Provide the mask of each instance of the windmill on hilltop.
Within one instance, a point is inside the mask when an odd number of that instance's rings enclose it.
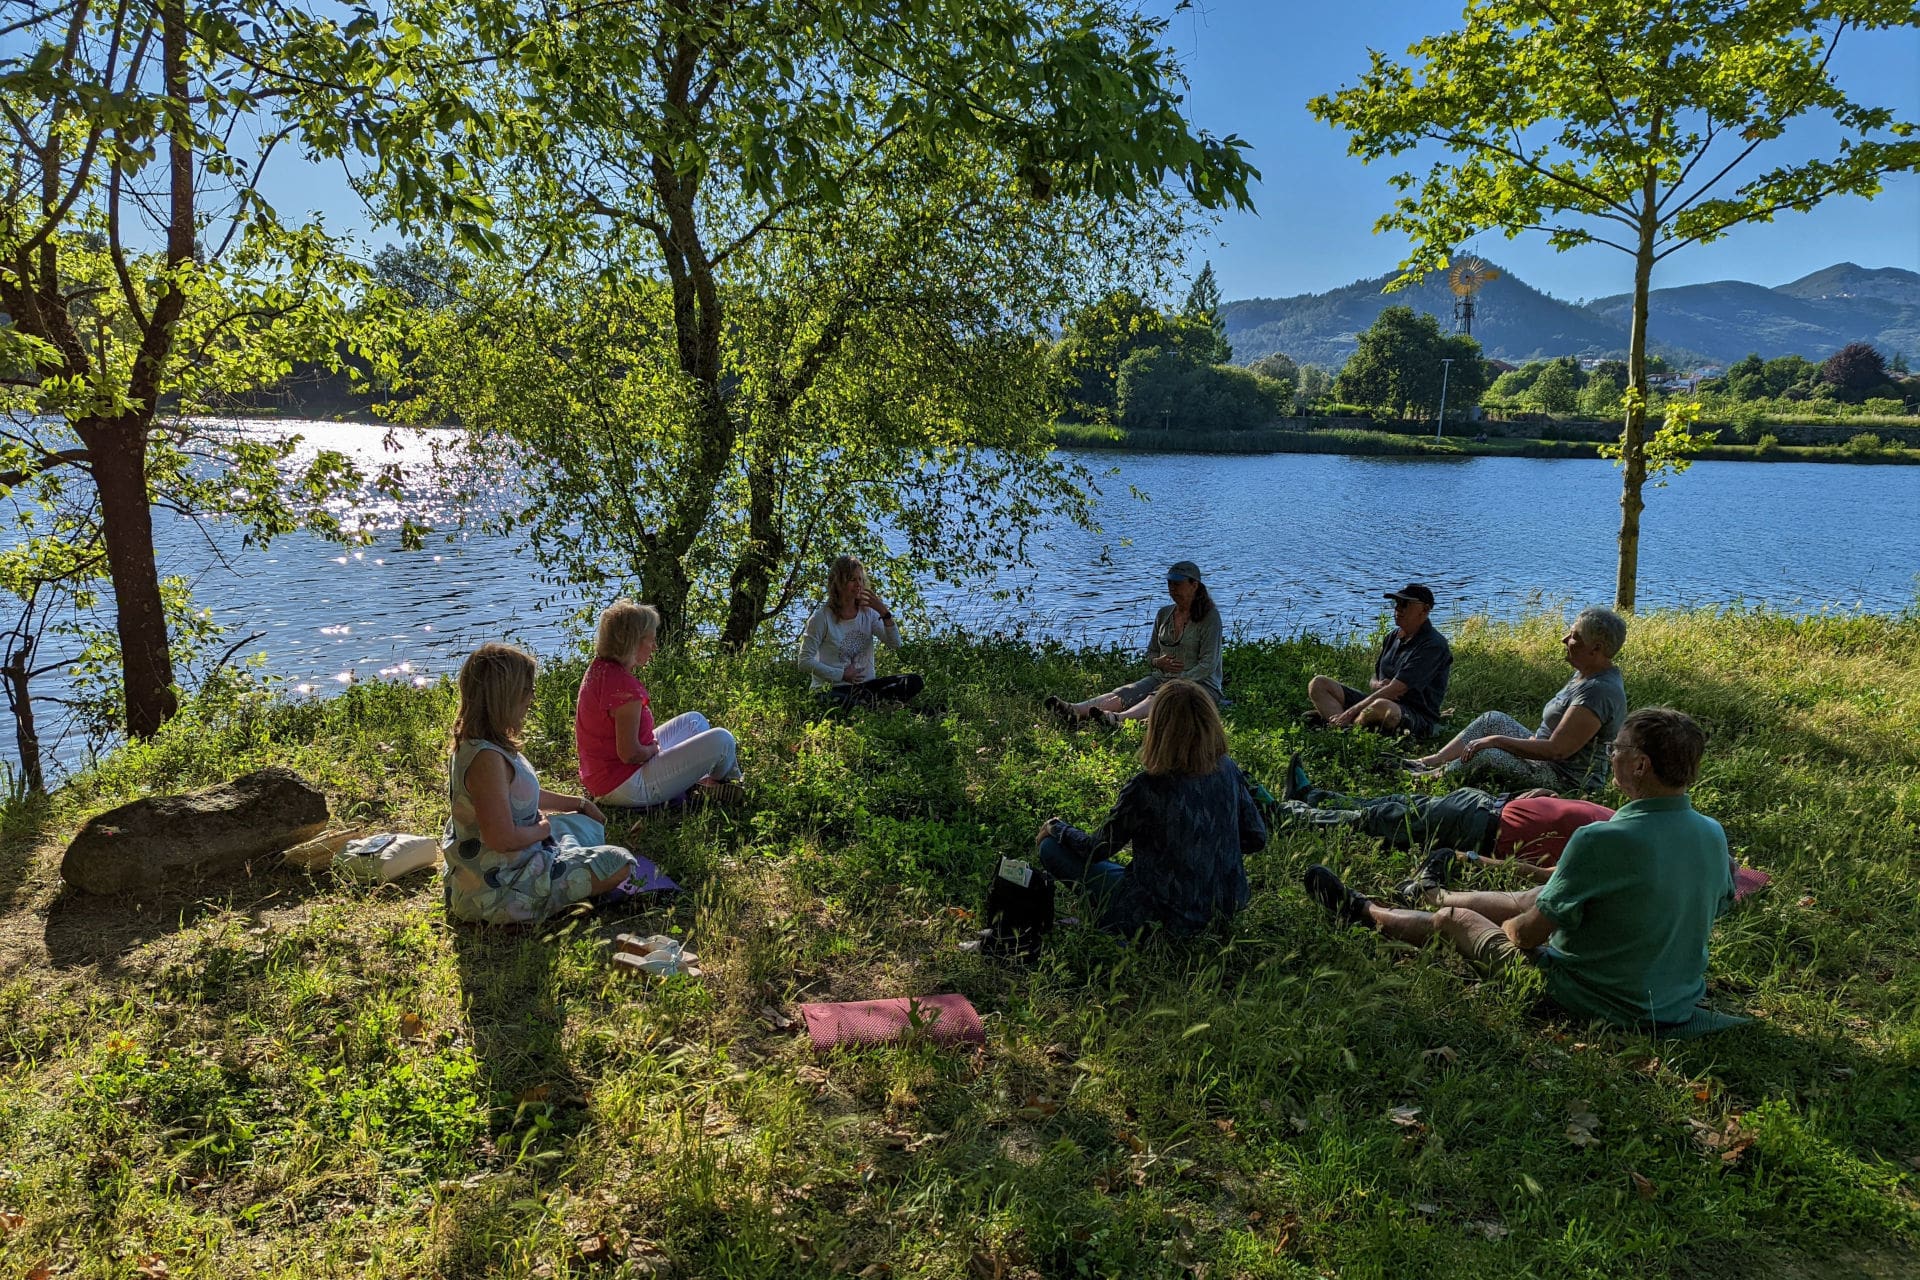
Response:
[[[1453,265],[1448,274],[1449,287],[1454,297],[1454,318],[1459,331],[1470,336],[1476,308],[1476,296],[1479,290],[1492,281],[1500,278],[1501,272],[1483,260],[1469,255]]]

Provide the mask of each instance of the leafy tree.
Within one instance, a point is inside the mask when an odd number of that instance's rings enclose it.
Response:
[[[1648,300],[1654,267],[1672,253],[1790,210],[1806,210],[1833,195],[1875,195],[1886,172],[1920,167],[1920,144],[1893,112],[1855,102],[1836,82],[1830,59],[1845,34],[1920,24],[1920,12],[1903,0],[1840,0],[1814,5],[1721,0],[1593,0],[1577,5],[1535,0],[1471,0],[1460,29],[1416,42],[1407,64],[1377,54],[1357,84],[1311,101],[1313,112],[1351,133],[1350,152],[1370,162],[1435,142],[1452,154],[1422,176],[1408,172],[1393,180],[1406,193],[1379,226],[1409,233],[1418,246],[1404,265],[1408,281],[1445,264],[1450,249],[1482,230],[1546,230],[1558,250],[1597,242],[1627,254],[1634,264],[1629,394],[1619,450],[1624,470],[1615,604],[1630,609],[1635,602],[1642,489],[1649,474],[1685,465],[1686,432],[1664,429],[1655,440],[1683,451],[1668,456],[1652,448],[1646,432]],[[1774,144],[1795,120],[1811,115],[1831,118],[1841,139],[1831,154],[1794,158]]]
[[[1188,432],[1248,430],[1266,426],[1291,409],[1292,389],[1243,369],[1210,363],[1196,357],[1191,349],[1162,347],[1137,350],[1122,363],[1118,380],[1121,423],[1129,430]]]
[[[1572,413],[1578,406],[1580,388],[1580,372],[1576,363],[1570,359],[1562,358],[1548,362],[1525,394],[1529,403],[1542,412],[1562,414]]]
[[[1276,352],[1260,358],[1250,363],[1247,368],[1257,375],[1287,386],[1290,390],[1298,386],[1301,376],[1300,367],[1287,355]]]
[[[1386,307],[1367,330],[1358,335],[1357,347],[1334,382],[1334,394],[1344,402],[1389,411],[1404,418],[1411,411],[1436,412],[1442,389],[1444,371],[1448,401],[1459,406],[1476,403],[1488,386],[1488,372],[1477,341],[1464,335],[1443,335],[1433,315],[1413,312],[1409,306]],[[1443,369],[1443,359],[1455,361],[1449,372]]]
[[[1072,315],[1052,353],[1052,362],[1066,414],[1081,421],[1101,421],[1118,417],[1118,377],[1120,365],[1136,351],[1178,344],[1187,327],[1176,318],[1165,315],[1134,289],[1121,287]]]
[[[1211,350],[1196,349],[1194,354],[1210,364],[1225,364],[1232,359],[1232,347],[1226,336],[1224,321],[1221,316],[1221,295],[1211,263],[1207,261],[1192,283],[1182,307],[1181,315],[1197,329],[1203,326],[1213,335]]]
[[[1841,398],[1858,401],[1887,384],[1889,379],[1883,356],[1868,343],[1855,342],[1849,344],[1828,358],[1820,368],[1820,379],[1834,388]]]
[[[1308,364],[1300,366],[1300,374],[1295,403],[1297,412],[1317,403],[1323,401],[1331,394],[1334,380],[1333,375],[1323,367],[1313,364]]]
[[[325,453],[291,471],[295,440],[235,436],[161,418],[163,402],[189,414],[276,379],[302,354],[331,360],[352,269],[317,226],[284,227],[257,186],[269,155],[281,144],[335,156],[350,149],[372,154],[415,206],[471,218],[482,209],[447,192],[461,168],[440,143],[468,117],[456,104],[397,124],[385,114],[385,89],[421,79],[417,40],[385,39],[369,17],[344,25],[293,8],[247,0],[168,0],[134,5],[47,4],[9,14],[0,95],[14,143],[0,198],[0,352],[6,423],[0,426],[0,489],[13,491],[18,553],[38,560],[15,568],[27,614],[44,616],[44,590],[86,593],[103,580],[111,589],[126,729],[150,735],[176,708],[173,626],[181,617],[154,562],[153,507],[242,521],[258,541],[301,525],[340,535],[324,499],[360,478],[339,454]]]
[[[1162,26],[1083,0],[962,4],[955,0],[864,0],[833,6],[677,2],[602,7],[513,30],[511,74],[488,90],[531,104],[522,122],[553,142],[524,148],[493,172],[516,256],[543,264],[532,290],[565,289],[558,334],[609,322],[625,355],[550,408],[533,404],[532,377],[459,387],[457,347],[442,346],[429,392],[487,417],[497,434],[470,439],[539,461],[572,508],[533,500],[518,514],[586,581],[637,582],[674,632],[717,616],[722,643],[742,646],[815,574],[825,538],[875,551],[890,513],[865,499],[822,512],[844,476],[874,488],[923,466],[952,504],[979,503],[960,473],[1071,503],[1074,489],[1057,474],[1029,475],[1046,410],[1026,399],[1045,324],[1137,264],[1161,262],[1190,205],[1242,201],[1249,177],[1237,140],[1194,135],[1173,105],[1176,70],[1156,38]],[[607,423],[581,435],[594,449],[542,447],[601,414]],[[583,364],[557,336],[527,356]],[[1003,382],[1001,387],[956,389],[948,370]],[[471,29],[482,42],[495,33],[485,6]],[[942,554],[930,567],[958,573],[963,561]],[[1031,522],[1032,502],[1007,507]],[[997,469],[983,450],[1007,448]]]
[[[1581,413],[1596,417],[1604,417],[1618,411],[1627,382],[1624,366],[1621,362],[1604,362],[1586,375],[1578,397],[1578,408]]]
[[[666,436],[629,417],[620,424],[660,484],[646,514],[611,545],[675,634],[689,628],[694,594],[721,580],[723,643],[741,646],[779,609],[789,567],[823,553],[784,501],[795,489],[829,484],[833,455],[812,452],[809,430],[829,412],[819,381],[863,339],[867,315],[895,287],[932,288],[900,250],[952,241],[952,252],[928,260],[995,270],[1002,236],[1021,235],[1020,219],[1040,209],[1048,237],[1076,218],[1083,230],[1050,263],[1018,251],[1058,316],[1077,300],[1060,284],[1086,264],[1073,245],[1092,245],[1104,259],[1158,261],[1169,210],[1245,203],[1251,177],[1241,142],[1192,131],[1179,109],[1179,72],[1160,39],[1165,24],[1095,0],[851,0],[742,6],[730,0],[659,0],[562,12],[484,0],[459,16],[469,41],[511,63],[477,98],[521,104],[505,126],[519,144],[488,176],[533,256],[569,285],[594,272],[665,281],[672,305],[635,334],[672,361],[652,391],[677,406]],[[998,278],[977,289],[963,276],[946,286],[961,308],[959,335],[1029,343],[1029,310],[995,321],[967,308],[1009,286]],[[781,324],[780,365],[730,366],[737,336],[763,323]],[[929,300],[899,337],[945,352],[943,303]],[[591,461],[565,472],[583,501],[615,503]],[[847,289],[825,288],[802,267],[850,268]],[[850,217],[854,210],[887,215],[869,234]],[[899,380],[919,362],[902,359],[882,369]]]
[[[1492,381],[1486,394],[1488,398],[1504,402],[1523,400],[1546,367],[1546,361],[1533,361],[1519,368],[1502,373]]]

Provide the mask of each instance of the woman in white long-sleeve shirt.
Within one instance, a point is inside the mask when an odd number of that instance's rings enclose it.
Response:
[[[812,677],[812,687],[823,702],[863,706],[885,701],[906,702],[925,687],[921,675],[908,673],[878,678],[875,662],[876,640],[897,651],[902,641],[889,605],[871,589],[863,564],[852,555],[842,555],[832,564],[827,581],[826,601],[811,614],[802,633],[797,665]]]

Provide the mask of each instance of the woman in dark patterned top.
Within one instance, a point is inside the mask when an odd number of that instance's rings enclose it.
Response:
[[[1142,770],[1124,784],[1106,823],[1091,835],[1052,817],[1038,834],[1038,860],[1059,880],[1082,883],[1096,903],[1100,927],[1126,935],[1157,922],[1176,935],[1189,937],[1244,907],[1250,892],[1242,857],[1263,848],[1268,836],[1245,777],[1227,753],[1226,735],[1212,698],[1191,681],[1172,680],[1159,689],[1140,752]],[[1111,858],[1131,843],[1132,863],[1124,867]]]

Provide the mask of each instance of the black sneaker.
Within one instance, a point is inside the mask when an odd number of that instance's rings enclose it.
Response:
[[[1396,888],[1396,897],[1409,906],[1420,906],[1427,893],[1448,887],[1456,860],[1456,853],[1452,848],[1438,847],[1426,854],[1417,866],[1414,875]]]
[[[1371,928],[1370,899],[1345,885],[1335,872],[1323,865],[1313,864],[1304,872],[1303,885],[1309,896],[1344,925]]]
[[[1300,724],[1307,730],[1323,730],[1329,727],[1330,722],[1327,716],[1313,708],[1300,716]]]

